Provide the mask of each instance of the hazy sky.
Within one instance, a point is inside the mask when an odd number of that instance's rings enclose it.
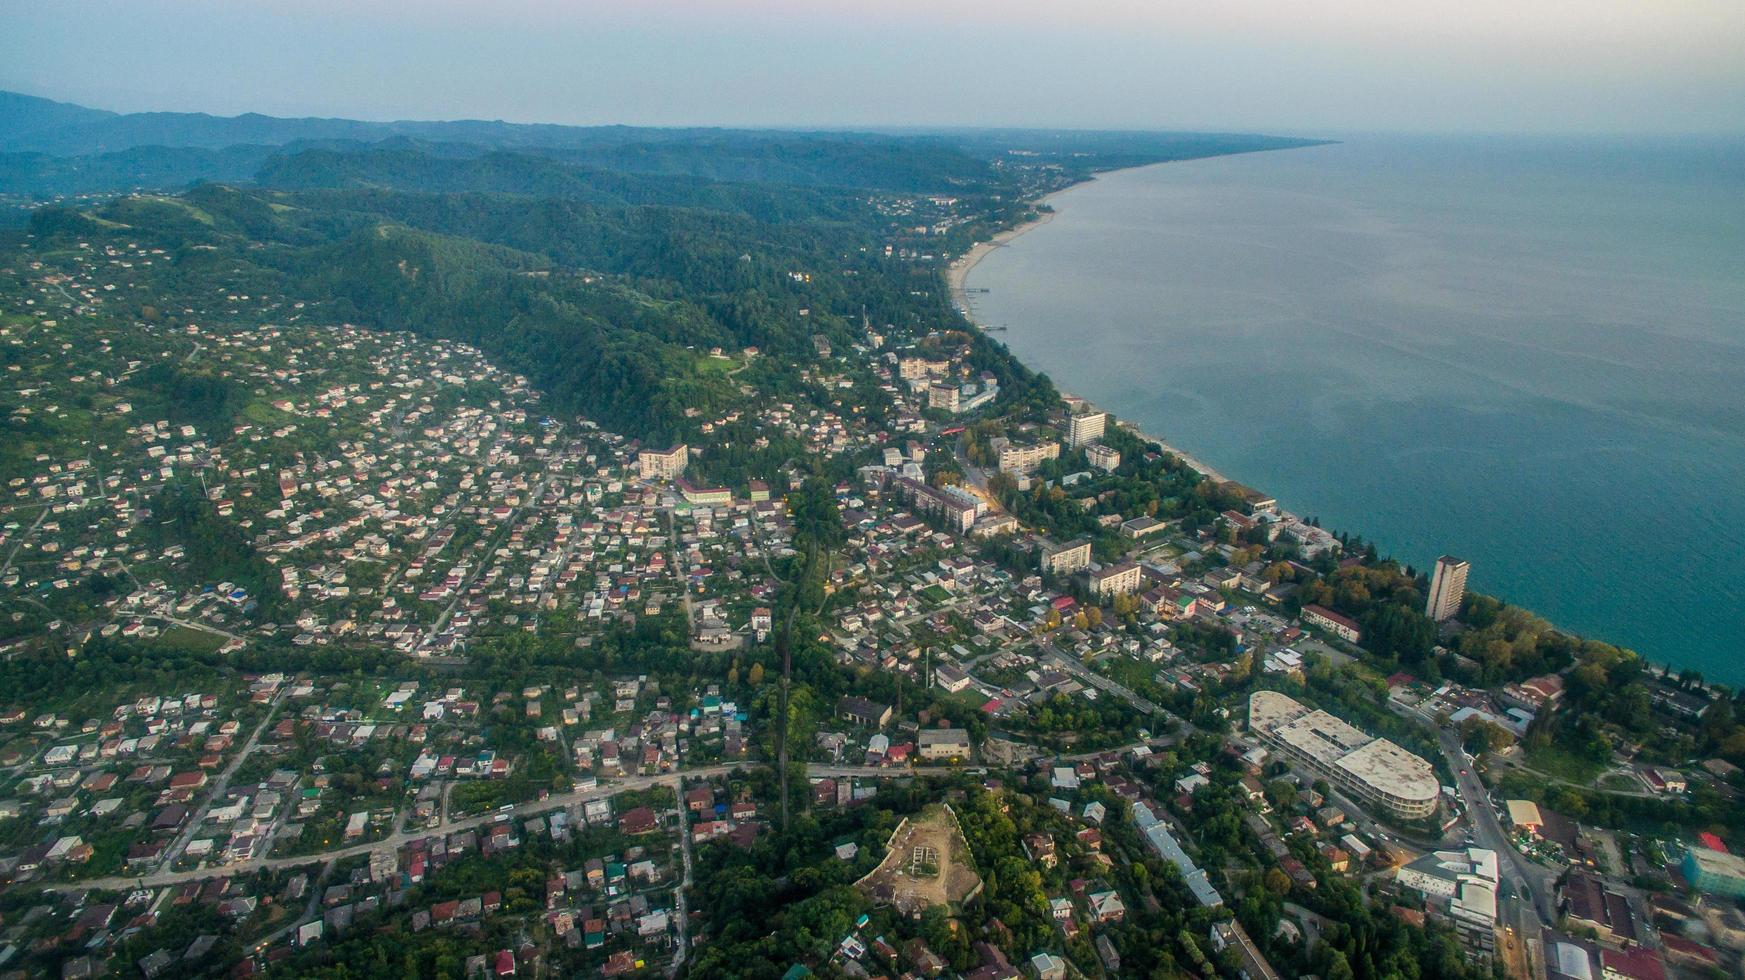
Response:
[[[0,0],[0,86],[117,110],[167,109],[372,118],[480,118],[577,123],[772,125],[1006,125],[1248,129],[1309,135],[1350,130],[1541,132],[1745,132],[1745,0],[860,0],[109,0]]]

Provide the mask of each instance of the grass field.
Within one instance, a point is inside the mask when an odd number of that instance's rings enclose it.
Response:
[[[183,651],[189,651],[199,653],[208,653],[218,650],[226,641],[225,637],[208,631],[175,625],[170,625],[156,640],[157,645]]]
[[[699,358],[693,363],[692,370],[699,375],[725,375],[735,370],[740,365],[736,358],[721,356],[706,355]]]
[[[1528,749],[1523,761],[1527,767],[1555,778],[1582,785],[1591,785],[1604,768],[1601,764],[1580,757],[1553,746],[1537,749]]]

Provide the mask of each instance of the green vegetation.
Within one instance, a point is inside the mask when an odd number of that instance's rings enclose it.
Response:
[[[185,549],[188,574],[193,583],[214,584],[226,581],[244,589],[253,600],[268,608],[275,607],[282,596],[279,571],[258,556],[239,528],[220,516],[212,503],[186,482],[168,485],[156,500],[153,509],[154,528],[152,532],[160,546],[178,546]]]

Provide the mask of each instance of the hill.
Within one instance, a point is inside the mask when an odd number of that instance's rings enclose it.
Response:
[[[1111,166],[1296,145],[1304,141],[1211,134],[960,132],[854,133],[529,125],[479,121],[394,123],[174,113],[117,114],[13,96],[0,128],[0,193],[21,198],[33,255],[139,245],[163,249],[168,260],[141,265],[110,307],[143,322],[166,319],[160,310],[200,310],[224,282],[248,281],[250,292],[296,300],[299,318],[413,332],[474,345],[547,392],[556,408],[587,414],[618,431],[655,440],[701,438],[701,420],[728,414],[757,392],[810,393],[824,406],[834,399],[815,379],[834,370],[818,351],[852,347],[871,323],[925,332],[964,327],[940,282],[938,261],[1034,213],[1033,198]],[[965,367],[997,377],[1003,398],[1020,402],[1049,387],[979,332],[970,332],[974,349]],[[732,380],[701,364],[710,349],[760,351],[754,370]],[[36,207],[41,198],[130,191],[129,195]],[[870,412],[888,399],[863,391]]]
[[[963,193],[1020,173],[1067,181],[1099,170],[1177,159],[1302,145],[1311,141],[1239,134],[1108,133],[1014,130],[943,130],[863,132],[526,124],[484,120],[379,122],[328,118],[281,118],[252,113],[229,117],[175,111],[121,114],[0,91],[0,195],[38,198],[138,190],[179,190],[199,181],[245,181],[265,165],[267,180],[280,186],[410,184],[413,178],[397,155],[475,161],[493,152],[513,155],[437,174],[424,162],[426,190],[441,186],[483,190],[473,180],[522,193],[558,192],[571,198],[601,191],[598,172],[689,178],[718,183],[915,193]],[[602,192],[633,202],[638,192],[620,187]],[[330,154],[284,162],[315,150]]]

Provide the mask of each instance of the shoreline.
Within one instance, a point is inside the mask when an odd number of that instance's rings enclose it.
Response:
[[[1051,222],[1056,215],[1051,203],[1057,197],[1090,184],[1101,175],[1094,176],[1052,192],[1036,200],[1035,205],[1050,207],[1035,218],[999,232],[987,241],[978,242],[946,266],[945,275],[952,306],[985,335],[989,333],[988,325],[977,318],[968,301],[967,278],[977,265],[996,250],[1035,229]],[[1155,443],[1165,451],[1176,456],[1192,469],[1209,479],[1222,483],[1236,482],[1202,460],[1139,428],[1135,422],[1117,422],[1141,440]],[[1139,167],[1119,169],[1140,169],[1161,164],[1146,164]],[[1072,394],[1061,388],[1061,395]]]
[[[953,306],[971,324],[990,337],[987,326],[974,313],[967,300],[967,277],[976,266],[996,249],[1040,226],[1048,223],[1058,214],[1051,209],[1034,219],[1001,231],[988,241],[976,243],[971,249],[951,261],[944,272]],[[1118,419],[1116,423],[1145,442],[1154,443],[1206,478],[1220,482],[1249,486],[1229,477],[1200,459],[1141,429],[1136,421]],[[1587,634],[1575,633],[1542,616],[1533,609],[1493,593],[1481,593],[1525,611],[1543,620],[1552,632],[1579,639],[1588,638],[1634,653],[1644,668],[1656,666],[1671,670],[1672,662]],[[1049,204],[1054,198],[1098,179],[1100,174],[1043,196],[1034,203],[1040,205]],[[992,338],[1007,350],[1008,356],[1023,363],[1004,340]],[[1279,502],[1278,509],[1281,514],[1296,516]],[[1128,168],[1119,168],[1107,172],[1161,165],[1154,163]],[[1704,683],[1705,692],[1712,696],[1712,680]],[[1071,396],[1071,392],[1057,388],[1062,396]],[[1035,364],[1025,364],[1033,370],[1039,370]]]
[[[1093,177],[1045,195],[1034,202],[1036,207],[1050,207],[1035,218],[996,233],[990,240],[975,243],[969,250],[948,263],[944,273],[951,303],[962,315],[986,334],[989,329],[973,315],[966,292],[967,276],[978,264],[996,249],[1002,247],[1034,229],[1052,221],[1055,215],[1050,202],[1056,197],[1089,183],[1097,178]]]

